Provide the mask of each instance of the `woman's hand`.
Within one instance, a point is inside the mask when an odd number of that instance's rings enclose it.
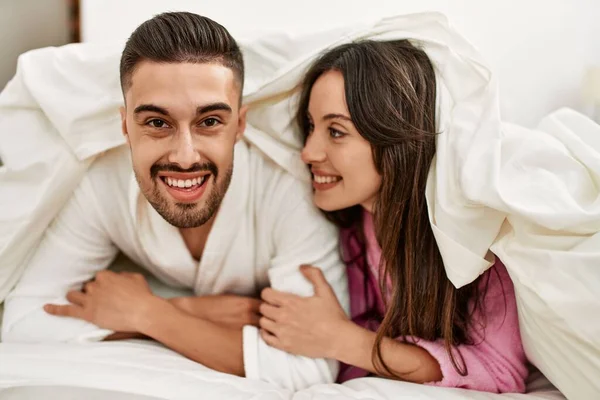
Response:
[[[262,337],[268,345],[290,353],[313,358],[334,358],[335,349],[340,340],[339,333],[341,327],[347,324],[351,324],[331,287],[325,279],[321,270],[311,266],[301,266],[301,273],[313,284],[315,295],[311,297],[303,297],[279,291],[269,288],[263,290],[262,295],[264,302],[260,307],[260,311],[263,316],[259,322]]]

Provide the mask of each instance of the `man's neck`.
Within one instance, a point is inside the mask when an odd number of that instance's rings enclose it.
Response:
[[[179,230],[186,245],[191,254],[196,260],[200,260],[209,234],[212,228],[216,214],[208,221],[203,225],[198,227],[192,228],[180,228]]]

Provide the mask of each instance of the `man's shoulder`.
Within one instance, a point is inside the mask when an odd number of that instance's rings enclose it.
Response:
[[[257,199],[257,206],[261,208],[270,207],[275,203],[283,202],[296,204],[302,201],[312,201],[312,192],[309,183],[302,180],[294,176],[279,165],[271,158],[255,146],[251,144],[247,144],[247,160],[249,167],[250,175],[250,179],[254,187],[252,191]]]

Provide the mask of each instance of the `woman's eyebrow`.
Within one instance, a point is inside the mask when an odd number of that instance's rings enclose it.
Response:
[[[340,119],[345,120],[351,122],[352,122],[352,120],[349,116],[343,115],[345,114],[329,113],[331,114],[327,114],[322,118],[323,120]]]

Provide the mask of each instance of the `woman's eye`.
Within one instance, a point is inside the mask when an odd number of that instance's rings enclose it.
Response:
[[[146,124],[154,128],[168,128],[169,126],[165,121],[158,119],[153,119],[149,121]]]
[[[201,125],[208,127],[213,127],[219,124],[221,122],[215,118],[208,118],[202,122]]]
[[[332,128],[329,129],[330,135],[331,137],[335,139],[344,137],[345,135],[346,134]]]

